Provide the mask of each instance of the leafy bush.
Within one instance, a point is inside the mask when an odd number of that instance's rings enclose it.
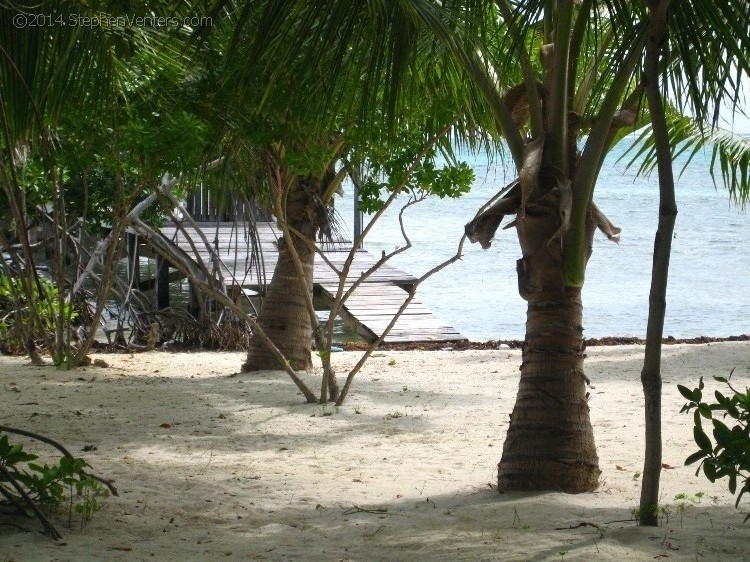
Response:
[[[698,387],[692,390],[682,385],[678,385],[678,390],[689,402],[682,407],[681,412],[688,412],[694,409],[694,439],[700,450],[688,456],[685,462],[686,466],[701,460],[695,475],[702,469],[707,479],[712,482],[724,478],[728,478],[728,488],[733,495],[737,490],[739,479],[741,483],[735,505],[738,506],[743,494],[750,490],[750,423],[750,388],[742,392],[731,385],[731,372],[729,377],[713,377],[716,381],[724,384],[731,390],[731,396],[726,396],[718,390],[714,393],[716,403],[703,402],[703,390],[705,386],[701,377]],[[712,433],[715,444],[703,428],[702,419],[710,420],[713,427]],[[721,412],[721,418],[734,420],[734,424],[731,428],[715,415]],[[750,519],[750,514],[744,520]]]
[[[3,434],[0,437],[0,494],[6,499],[1,503],[14,507],[17,511],[30,517],[38,516],[37,506],[48,514],[58,511],[64,507],[68,507],[68,526],[72,524],[73,512],[81,516],[81,524],[88,522],[100,507],[99,499],[110,495],[103,485],[83,470],[87,465],[84,460],[65,455],[55,464],[38,464],[36,455],[25,452],[20,444],[11,444],[7,435]]]
[[[23,341],[23,332],[18,325],[19,320],[24,325],[28,325],[32,315],[37,319],[34,325],[34,333],[30,335],[36,342],[41,343],[53,340],[60,307],[60,296],[56,285],[43,277],[39,276],[39,282],[32,285],[33,294],[31,300],[25,289],[21,279],[17,277],[12,278],[0,273],[0,350],[9,353],[27,353],[28,342]],[[62,316],[69,321],[75,320],[78,314],[74,307],[65,301],[62,305]],[[36,309],[31,310],[31,301]]]

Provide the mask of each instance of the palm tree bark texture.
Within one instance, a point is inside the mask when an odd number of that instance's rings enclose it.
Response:
[[[519,293],[527,302],[526,334],[523,347],[520,383],[498,471],[498,486],[500,490],[556,490],[575,492],[596,489],[600,474],[586,391],[587,380],[583,369],[584,357],[581,288],[566,286],[563,280],[561,239],[555,236],[560,227],[560,188],[552,187],[543,196],[519,209],[516,220],[516,228],[523,256],[517,263]],[[586,236],[590,249],[596,224],[591,213],[587,221]]]
[[[294,370],[307,370],[312,366],[311,357],[313,327],[307,307],[307,300],[312,296],[316,236],[319,230],[320,198],[327,184],[326,179],[296,177],[293,181],[284,200],[285,219],[290,227],[291,241],[281,236],[278,242],[278,260],[262,304],[258,322],[263,331],[275,344]],[[280,362],[259,338],[252,338],[246,361],[242,367],[243,372],[281,368]],[[304,282],[300,283],[289,244],[293,244],[299,257],[304,274]]]

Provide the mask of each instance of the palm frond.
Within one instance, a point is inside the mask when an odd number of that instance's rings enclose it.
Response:
[[[437,131],[450,121],[461,120],[460,129],[477,133],[481,124],[492,124],[492,117],[481,94],[454,56],[454,46],[473,53],[479,38],[492,35],[486,27],[496,21],[487,17],[493,4],[482,0],[449,0],[439,3],[429,0],[403,0],[391,2],[364,2],[357,0],[321,0],[317,2],[298,0],[267,0],[255,3],[252,11],[242,10],[244,4],[237,1],[237,11],[243,13],[224,52],[229,66],[225,88],[242,97],[244,106],[260,115],[288,115],[314,129],[356,128],[386,137],[405,121],[434,122]],[[221,4],[231,4],[224,0],[217,0]]]
[[[86,25],[61,25],[85,14],[94,15],[82,3],[42,1],[28,6],[15,3],[0,5],[0,91],[5,99],[6,119],[11,136],[20,143],[34,136],[32,131],[43,123],[53,123],[66,109],[85,107],[94,113],[111,104],[117,76],[112,37],[115,33],[104,26]],[[43,14],[56,25],[31,25],[39,14]]]
[[[733,202],[744,209],[750,197],[750,137],[706,124],[700,124],[694,119],[671,110],[667,118],[670,135],[670,145],[674,161],[679,157],[685,157],[679,173],[682,174],[698,154],[710,152],[710,174],[715,187],[719,187],[719,180]],[[628,166],[638,166],[637,174],[642,175],[650,173],[657,165],[654,143],[650,128],[643,128],[622,158],[626,158]]]
[[[719,109],[726,104],[736,108],[740,100],[741,76],[750,74],[750,3],[744,0],[729,0],[718,2],[711,0],[685,0],[673,3],[669,21],[669,41],[666,47],[666,59],[671,61],[671,65],[665,68],[665,84],[668,97],[674,100],[682,112],[694,115],[697,123],[718,126]]]

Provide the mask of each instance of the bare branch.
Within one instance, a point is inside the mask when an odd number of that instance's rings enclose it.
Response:
[[[132,226],[137,233],[150,239],[154,245],[154,249],[161,255],[166,258],[201,291],[227,308],[245,319],[252,327],[254,336],[259,337],[269,348],[274,355],[284,367],[284,370],[303,394],[309,403],[314,403],[318,400],[294,371],[287,360],[254,319],[246,315],[242,309],[224,292],[215,288],[212,283],[198,278],[195,274],[194,268],[197,267],[189,257],[183,256],[184,252],[178,251],[167,242],[165,238],[138,219]]]

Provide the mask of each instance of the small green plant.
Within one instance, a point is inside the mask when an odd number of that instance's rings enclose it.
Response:
[[[742,392],[731,384],[732,371],[728,377],[713,377],[716,381],[727,386],[731,392],[728,397],[717,389],[714,394],[716,403],[703,402],[703,392],[705,385],[701,376],[698,387],[691,390],[682,385],[678,385],[678,390],[689,402],[682,407],[681,412],[689,412],[694,409],[694,420],[693,435],[699,450],[688,457],[684,464],[689,465],[699,461],[696,475],[702,470],[708,481],[714,482],[719,479],[727,478],[729,491],[734,494],[738,488],[738,479],[741,483],[735,505],[737,507],[744,493],[750,490],[750,388]],[[712,432],[715,444],[704,429],[702,424],[704,419],[710,421],[713,427]],[[718,417],[725,419],[729,418],[734,422],[731,428]],[[750,514],[744,520],[750,519]]]
[[[650,513],[660,518],[660,524],[668,523],[672,510],[669,505],[653,505],[649,507]],[[633,521],[640,522],[643,511],[636,507],[632,507],[630,511]],[[601,535],[601,528],[600,533]]]
[[[324,404],[322,405],[318,405],[319,412],[321,417],[329,417],[339,413],[339,407],[337,406],[330,408],[328,404]]]
[[[11,278],[0,272],[0,349],[9,353],[20,354],[28,352],[28,337],[39,342],[49,342],[54,340],[57,324],[62,317],[68,323],[76,319],[78,314],[74,306],[61,299],[57,286],[45,277],[39,276],[38,281],[27,288],[20,277]],[[67,358],[64,351],[57,350],[52,356],[57,366],[61,365]],[[24,334],[24,327],[28,325],[34,325],[33,334]],[[31,323],[31,317],[37,320]]]
[[[633,475],[632,480],[637,480],[641,477],[641,473],[640,471],[636,471]]]
[[[687,505],[692,504],[699,503],[705,494],[702,492],[698,492],[692,495],[684,493],[675,494],[674,500],[679,501]]]
[[[700,502],[704,494],[701,492],[691,495],[684,493],[679,493],[675,495],[674,500],[678,502],[676,506],[680,516],[680,526],[682,529],[684,515],[690,506]]]
[[[78,514],[81,518],[81,525],[91,520],[93,515],[100,507],[100,499],[109,495],[109,491],[95,478],[85,472],[84,468],[88,466],[85,461],[66,454],[53,464],[39,464],[37,455],[26,452],[21,444],[11,444],[7,434],[0,434],[0,494],[4,499],[1,503],[15,509],[18,513],[38,518],[54,538],[59,538],[59,534],[46,517],[67,506],[68,516],[68,526],[72,526],[73,514]],[[60,448],[49,439],[43,440]]]
[[[669,505],[661,505],[659,506],[655,506],[655,510],[660,520],[660,524],[662,525],[669,522],[669,519],[672,514],[672,507]]]
[[[108,497],[110,493],[100,483],[90,476],[86,476],[76,480],[74,483],[77,499],[74,505],[72,490],[70,496],[70,505],[81,518],[81,526],[90,521],[95,513],[101,508],[100,499]],[[72,515],[69,511],[69,527],[72,521]]]

